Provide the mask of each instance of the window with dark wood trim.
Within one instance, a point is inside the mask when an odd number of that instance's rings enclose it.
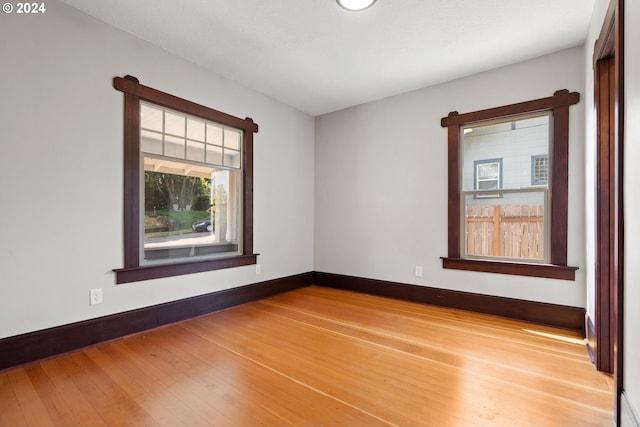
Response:
[[[116,284],[125,283],[256,264],[258,255],[253,253],[253,134],[258,131],[258,126],[249,118],[242,119],[142,85],[134,76],[115,77],[113,82],[115,89],[124,93],[124,268],[114,269],[116,276]],[[214,123],[226,128],[237,130],[241,137],[238,169],[240,174],[241,198],[238,202],[241,211],[238,215],[241,226],[237,252],[226,255],[207,256],[170,260],[158,263],[146,263],[141,257],[144,252],[141,226],[144,210],[141,203],[144,198],[141,182],[144,172],[141,145],[141,103],[153,105],[185,115],[185,120],[192,118],[200,119],[207,123]]]
[[[579,102],[579,93],[566,90],[558,90],[553,96],[484,110],[461,114],[454,111],[440,121],[442,126],[448,128],[448,255],[442,258],[444,268],[570,280],[575,280],[575,267],[567,266],[568,184],[569,106]],[[550,173],[549,191],[550,195],[548,219],[549,223],[548,261],[544,263],[486,257],[468,257],[464,255],[462,240],[465,232],[461,200],[462,188],[461,158],[462,154],[461,133],[464,128],[494,121],[516,119],[520,116],[546,112],[550,114],[552,123],[551,140],[549,158]]]

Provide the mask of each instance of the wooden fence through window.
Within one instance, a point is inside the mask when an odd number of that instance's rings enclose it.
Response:
[[[467,206],[466,213],[466,240],[467,255],[484,256],[491,256],[527,259],[544,259],[544,205],[485,205],[483,206]]]

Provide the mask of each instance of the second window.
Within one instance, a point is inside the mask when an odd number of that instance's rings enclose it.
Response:
[[[462,187],[461,198],[464,226],[463,248],[465,257],[495,258],[548,262],[548,216],[549,190],[547,180],[548,168],[544,169],[544,182],[541,178],[543,172],[541,163],[530,159],[547,159],[550,148],[551,115],[547,113],[511,118],[507,121],[477,123],[461,128],[462,152]],[[532,185],[532,177],[538,177],[536,185]]]

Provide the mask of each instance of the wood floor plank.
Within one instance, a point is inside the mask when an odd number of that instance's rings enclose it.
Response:
[[[92,360],[86,351],[74,353],[71,358],[80,371],[80,375],[75,376],[75,380],[81,390],[86,394],[90,393],[90,400],[96,403],[95,408],[109,426],[139,425],[154,426],[159,425],[154,418],[140,407],[135,400],[128,395],[120,385],[110,378],[103,367]]]
[[[54,384],[59,394],[64,400],[73,415],[73,421],[78,423],[75,425],[90,427],[106,427],[107,425],[100,415],[89,400],[89,397],[76,387],[73,381],[64,369],[61,362],[66,356],[65,355],[39,363]]]
[[[422,396],[442,381],[442,373],[437,371],[413,372],[408,376],[414,379],[418,374],[422,381],[413,393],[407,394],[402,388],[407,385],[393,377],[395,372],[403,368],[395,361],[390,361],[377,349],[369,353],[358,346],[323,336],[315,331],[308,331],[300,336],[297,325],[289,325],[283,328],[245,312],[235,311],[232,316],[225,316],[223,322],[225,329],[205,318],[196,323],[187,326],[196,328],[218,344],[248,359],[269,367],[284,376],[297,379],[312,388],[343,402],[349,402],[354,406],[385,420],[396,418],[399,425],[413,425],[424,419],[433,419],[436,423],[440,416],[437,401],[444,398],[433,389],[426,401]],[[374,358],[385,362],[386,375],[379,375],[373,364]],[[258,339],[254,341],[247,338],[247,330]],[[403,407],[415,409],[414,411],[403,411]],[[427,401],[434,403],[430,406]]]
[[[127,394],[121,398],[129,398],[146,413],[151,415],[159,425],[170,427],[188,427],[207,426],[211,425],[200,417],[189,416],[187,420],[183,414],[187,412],[191,414],[184,405],[181,410],[176,410],[177,403],[175,399],[168,398],[166,391],[157,390],[155,381],[147,381],[145,376],[140,374],[140,370],[132,368],[128,357],[112,357],[105,349],[113,346],[109,343],[95,348],[88,349],[84,352],[90,357],[92,361],[102,367],[107,375]]]
[[[25,368],[26,373],[38,394],[39,398],[45,406],[53,425],[62,427],[70,425],[81,425],[81,422],[75,418],[73,413],[53,382],[44,369],[41,364],[35,364]]]
[[[147,365],[145,369],[150,368],[154,375],[159,375],[165,377],[158,380],[163,388],[176,397],[178,401],[190,411],[197,414],[212,425],[217,426],[233,426],[232,420],[221,413],[216,403],[211,400],[209,394],[180,369],[184,362],[176,359],[168,352],[154,345],[148,338],[148,334],[135,336],[126,341],[126,347],[133,351],[140,357],[145,359]],[[150,335],[159,332],[154,330]]]
[[[174,329],[162,329],[146,336],[147,341],[162,353],[162,357],[168,363],[165,369],[168,374],[182,375],[187,379],[191,393],[198,392],[202,398],[202,403],[215,406],[220,415],[232,425],[276,425],[283,422],[277,416],[256,406],[254,402],[245,396],[246,388],[245,384],[235,378],[236,372],[241,372],[241,368],[227,355],[221,355],[210,352],[208,360],[197,358],[189,348],[188,339],[191,333]]]
[[[298,312],[279,308],[269,307],[271,312],[288,318],[293,321],[298,321],[346,335],[387,348],[396,350],[425,360],[432,363],[443,365],[449,369],[471,369],[479,375],[484,371],[490,371],[493,379],[508,384],[513,381],[514,375],[520,377],[519,386],[535,389],[554,387],[558,396],[573,399],[577,394],[582,395],[582,403],[586,405],[597,405],[602,403],[602,397],[610,397],[610,390],[602,388],[607,385],[606,377],[597,381],[597,386],[581,382],[585,373],[575,374],[569,379],[557,374],[555,364],[549,369],[544,370],[542,366],[536,365],[534,360],[525,370],[510,363],[510,359],[499,358],[497,362],[492,359],[497,353],[494,348],[490,359],[478,356],[472,357],[466,354],[464,358],[452,357],[452,353],[459,355],[457,350],[459,346],[452,343],[453,351],[448,352],[441,346],[437,346],[427,340],[419,340],[411,337],[391,336],[387,333],[381,334],[373,332],[360,328],[338,324],[316,316],[306,317]],[[602,409],[608,411],[608,404]],[[585,397],[582,392],[589,392]]]
[[[582,344],[582,339],[577,332],[569,331],[563,331],[561,340],[548,339],[558,333],[557,329],[536,325],[532,339],[522,340],[522,329],[523,325],[531,326],[522,322],[469,312],[464,312],[457,310],[414,303],[399,302],[394,300],[362,294],[349,294],[348,299],[338,293],[327,294],[325,293],[296,295],[294,308],[302,310],[306,307],[322,308],[323,313],[338,318],[342,315],[358,314],[365,318],[374,312],[377,325],[387,325],[385,318],[394,323],[401,323],[401,330],[406,331],[406,320],[427,321],[427,326],[455,331],[462,331],[501,340],[519,339],[523,346],[533,347],[540,346],[545,352],[554,351],[564,352],[570,355],[579,355],[579,359],[583,361],[583,352],[573,344],[577,343]],[[282,294],[268,301],[273,304],[286,302],[288,295]],[[430,330],[419,330],[423,335]]]
[[[521,339],[499,339],[485,333],[479,335],[470,330],[448,330],[446,334],[439,333],[440,337],[436,336],[437,331],[433,331],[433,326],[422,320],[418,322],[413,319],[401,319],[397,322],[389,321],[374,328],[357,324],[358,320],[352,315],[338,317],[336,314],[316,313],[269,302],[256,303],[256,306],[288,318],[349,335],[358,336],[366,340],[402,344],[405,348],[412,345],[431,349],[436,352],[448,349],[458,355],[463,355],[467,360],[489,361],[493,364],[512,371],[521,371],[531,374],[537,374],[544,377],[553,372],[553,381],[563,381],[573,384],[578,384],[584,381],[583,386],[601,390],[606,381],[606,377],[592,376],[593,367],[585,355],[582,340],[571,343],[574,357],[567,357],[565,353],[547,352],[540,349],[534,350]],[[491,357],[487,358],[485,342],[491,342]],[[557,364],[567,365],[567,369],[556,373]],[[565,335],[556,337],[562,341]],[[565,342],[561,342],[562,346],[569,345]],[[538,336],[534,335],[532,339],[537,340]]]
[[[53,427],[53,424],[49,416],[45,407],[39,398],[35,389],[24,369],[18,369],[9,372],[9,381],[14,391],[17,400],[28,425],[32,427]]]
[[[17,398],[13,385],[11,383],[9,374],[13,371],[0,373],[0,427],[28,427],[28,423],[22,411],[20,403]]]
[[[408,318],[392,311],[388,312],[377,306],[368,312],[364,309],[354,310],[353,306],[341,307],[339,301],[331,304],[321,304],[315,306],[322,306],[323,313],[311,313],[297,305],[295,309],[311,315],[330,319],[341,325],[345,325],[413,342],[423,341],[423,345],[429,345],[439,349],[464,341],[459,347],[458,354],[462,354],[466,357],[485,359],[485,340],[490,339],[492,346],[492,360],[498,363],[502,360],[505,364],[514,369],[520,368],[529,371],[540,369],[542,374],[554,370],[554,366],[560,363],[567,365],[567,369],[553,375],[557,378],[558,374],[565,377],[572,383],[577,377],[596,382],[595,387],[600,388],[604,380],[583,374],[593,371],[589,359],[584,356],[584,343],[570,331],[548,331],[529,329],[531,325],[514,324],[518,329],[505,330],[504,327],[489,333],[484,325],[460,325],[453,321],[443,325],[438,316],[433,319],[419,318],[414,315]],[[359,318],[366,318],[371,315],[375,316],[374,312],[379,314],[381,320],[375,327],[370,327],[365,324],[359,326]],[[438,315],[441,309],[435,308]],[[269,304],[274,304],[270,299]]]
[[[33,426],[196,426],[410,426],[447,427],[451,426],[594,427],[611,426],[613,418],[612,377],[596,372],[589,360],[582,338],[573,332],[495,317],[333,289],[311,286],[151,331],[0,373],[0,427]]]
[[[386,425],[359,410],[348,411],[347,406],[296,383],[290,378],[284,377],[262,367],[219,346],[211,346],[211,342],[187,331],[174,328],[161,330],[153,334],[147,335],[146,339],[152,342],[156,340],[159,347],[171,342],[173,348],[165,350],[176,352],[178,347],[183,348],[184,352],[176,354],[177,359],[190,362],[184,368],[188,375],[206,387],[223,390],[227,398],[238,400],[225,410],[237,425],[305,425],[316,418],[315,414],[323,417],[317,420],[318,424],[330,419],[336,405],[344,421],[351,425]],[[238,419],[237,408],[243,408],[242,417],[250,416],[254,419],[244,420]],[[291,410],[293,404],[297,404],[298,414]],[[218,396],[217,401],[224,400],[224,396]],[[304,420],[300,416],[301,412],[306,414]],[[182,345],[174,345],[177,341]]]
[[[102,371],[88,363],[84,352],[70,354],[59,359],[60,365],[77,389],[93,407],[96,414],[109,426],[115,426],[126,425],[129,421],[139,423],[138,425],[158,425],[151,420],[148,420],[138,414],[136,408],[132,408],[130,401],[120,399],[120,393],[111,394],[117,389],[110,384],[104,385],[108,381]]]
[[[342,337],[335,337],[316,331],[307,331],[301,335],[297,326],[271,318],[265,320],[245,307],[224,316],[223,322],[231,332],[226,334],[218,329],[220,325],[205,318],[198,323],[206,323],[207,334],[215,336],[214,340],[219,343],[224,341],[228,347],[251,358],[261,358],[269,365],[288,375],[299,378],[315,387],[344,400],[353,400],[359,406],[386,419],[399,418],[401,424],[412,424],[428,418],[436,425],[444,425],[448,422],[434,408],[441,409],[452,402],[459,400],[458,377],[441,369],[424,370],[424,364],[403,358],[382,349],[360,344],[355,345]],[[485,401],[484,396],[511,394],[523,401],[534,399],[548,407],[548,415],[555,417],[553,422],[561,422],[559,415],[573,413],[578,416],[584,408],[580,402],[559,399],[557,395],[540,391],[534,396],[530,396],[531,390],[512,382],[512,389],[507,391],[502,384],[486,380],[490,377],[486,375],[480,381],[464,380],[465,388],[473,391],[474,400],[465,404],[491,407],[490,402]],[[243,334],[245,329],[252,329],[251,335],[258,337],[259,344],[248,347],[243,346]],[[527,407],[519,408],[516,404],[509,421],[513,423],[526,418]],[[464,419],[459,408],[450,407],[458,413],[459,421],[476,422],[477,413],[468,410],[469,419]],[[532,410],[529,420],[539,419],[540,414]],[[285,339],[286,335],[296,337],[295,342]],[[286,330],[288,334],[277,334],[276,330]],[[403,409],[409,414],[399,414],[398,408]],[[380,407],[380,402],[385,402],[390,406]],[[340,349],[343,353],[334,353],[334,349]],[[303,355],[313,353],[310,359]],[[363,393],[354,394],[353,390],[358,390]],[[413,391],[408,394],[406,387]],[[572,409],[564,409],[568,404]],[[342,385],[336,389],[335,384]]]
[[[205,427],[213,425],[171,391],[171,386],[181,379],[168,375],[155,360],[155,356],[145,348],[139,354],[132,346],[126,345],[123,341],[119,341],[100,346],[99,351],[107,355],[129,376],[137,379],[138,383],[144,388],[144,392],[134,396],[135,400],[150,413],[155,415],[159,413],[160,423],[171,426]]]

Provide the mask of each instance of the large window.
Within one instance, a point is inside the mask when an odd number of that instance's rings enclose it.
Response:
[[[222,256],[241,253],[242,219],[240,215],[242,195],[241,170],[241,153],[242,131],[149,103],[144,101],[141,105],[141,150],[144,167],[144,215],[143,219],[144,235],[142,258],[144,264],[217,255]]]
[[[545,112],[532,116],[516,116],[504,121],[480,122],[462,126],[462,210],[464,218],[462,248],[465,258],[491,258],[520,261],[548,262],[548,217],[548,190],[546,186],[531,187],[529,183],[531,175],[529,170],[531,153],[538,152],[548,153],[550,141],[550,114]],[[485,161],[486,156],[503,156]]]
[[[134,77],[114,78],[114,86],[125,94],[125,267],[116,271],[118,283],[150,279],[232,267],[257,263],[252,243],[252,155],[253,133],[257,131],[257,125],[250,119],[240,119],[141,85]]]
[[[449,143],[449,254],[443,258],[443,267],[448,268],[575,280],[575,267],[567,266],[568,126],[568,108],[579,101],[579,94],[566,91],[557,91],[553,97],[464,114],[452,113],[442,119],[442,126],[448,127]]]

